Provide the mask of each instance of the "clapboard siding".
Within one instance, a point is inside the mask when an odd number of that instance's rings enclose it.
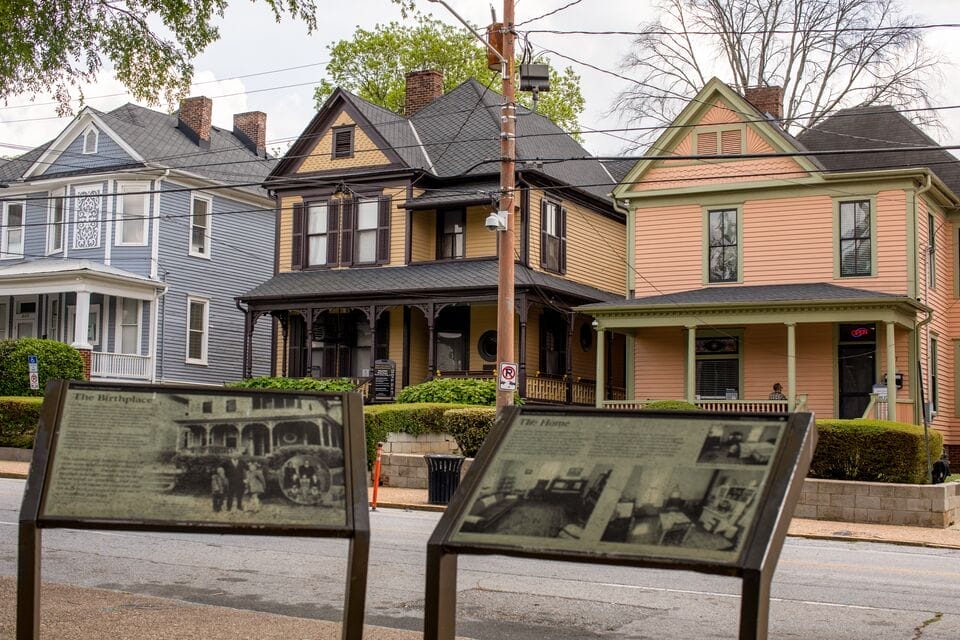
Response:
[[[96,154],[83,154],[84,135],[85,129],[68,145],[66,150],[61,154],[45,169],[41,168],[40,174],[47,176],[83,170],[105,169],[115,167],[128,166],[136,162],[118,143],[102,131],[100,130]]]

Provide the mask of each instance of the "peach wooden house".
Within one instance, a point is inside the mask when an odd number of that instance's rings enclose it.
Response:
[[[780,91],[772,87],[748,92],[748,100],[715,78],[705,86],[615,190],[614,197],[628,204],[628,296],[624,302],[584,305],[578,309],[594,315],[600,335],[611,332],[627,336],[628,394],[634,404],[650,399],[684,399],[714,408],[761,410],[808,409],[823,417],[887,416],[891,406],[899,420],[921,424],[926,403],[932,426],[942,432],[955,460],[960,460],[960,414],[954,373],[960,339],[960,288],[957,275],[960,190],[960,163],[889,106],[842,110],[795,139],[778,125]],[[782,383],[787,400],[769,400],[773,383]]]

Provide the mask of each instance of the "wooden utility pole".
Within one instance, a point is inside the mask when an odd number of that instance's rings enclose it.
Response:
[[[515,160],[516,154],[515,141],[516,119],[515,94],[513,78],[515,61],[514,0],[503,0],[503,28],[501,70],[502,74],[501,145],[500,190],[499,212],[503,216],[506,229],[498,232],[498,303],[497,326],[497,363],[514,362],[515,288],[514,284],[515,264],[514,260],[516,223],[514,219],[515,185]],[[496,403],[497,409],[513,404],[514,391],[499,390],[499,379]]]

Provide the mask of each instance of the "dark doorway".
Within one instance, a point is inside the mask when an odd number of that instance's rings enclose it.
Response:
[[[438,315],[436,321],[435,353],[436,363],[436,369],[443,372],[466,371],[469,367],[467,340],[469,334],[470,314],[469,306],[455,306],[443,309]]]
[[[839,418],[861,418],[869,403],[869,398],[875,379],[875,344],[839,344],[838,349],[839,395]]]

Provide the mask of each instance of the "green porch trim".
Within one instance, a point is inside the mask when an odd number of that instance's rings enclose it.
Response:
[[[916,188],[911,188],[905,192],[906,200],[906,213],[905,217],[906,227],[905,231],[906,235],[907,285],[909,295],[914,298],[919,297],[917,238],[918,240],[918,210]]]

